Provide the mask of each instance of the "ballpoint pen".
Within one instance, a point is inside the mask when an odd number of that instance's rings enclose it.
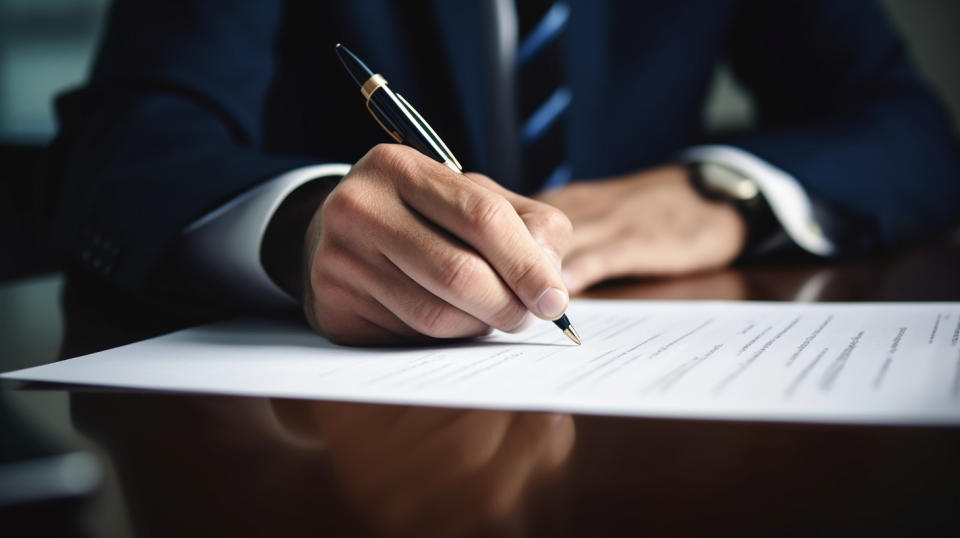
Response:
[[[397,142],[410,146],[427,156],[447,166],[457,173],[462,173],[462,167],[452,153],[424,119],[404,98],[390,89],[384,77],[371,71],[362,61],[347,48],[338,43],[336,49],[338,57],[350,75],[360,88],[368,110],[381,127]],[[571,340],[579,345],[581,340],[565,313],[552,322]]]

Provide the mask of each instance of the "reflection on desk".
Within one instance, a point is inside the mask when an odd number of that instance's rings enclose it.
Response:
[[[546,536],[741,535],[941,535],[960,524],[955,492],[960,476],[960,429],[869,427],[635,419],[390,407],[164,394],[76,393],[70,395],[70,405],[47,405],[45,423],[57,424],[72,416],[74,426],[101,448],[116,476],[108,475],[107,494],[90,507],[86,520],[102,518],[104,511],[124,511],[138,536],[348,536],[463,533]],[[889,257],[791,266],[749,266],[672,281],[624,281],[591,290],[586,296],[607,298],[813,300],[960,300],[960,247],[949,242]],[[83,281],[72,280],[64,297],[65,338],[61,356],[74,356],[152,336],[202,320],[165,316]],[[7,392],[19,409],[37,409],[52,393]],[[36,364],[57,358],[38,355],[28,357]]]
[[[309,417],[314,419],[339,483],[364,520],[385,534],[411,536],[462,536],[486,529],[504,531],[506,524],[519,524],[523,496],[553,478],[570,455],[574,439],[574,424],[571,415],[446,409],[358,404],[273,400],[278,418],[289,423],[291,415],[301,417],[295,422],[302,426]]]
[[[147,536],[200,535],[260,536],[367,535],[371,533],[393,536],[467,536],[480,532],[501,535],[523,530],[524,503],[556,480],[574,445],[574,422],[569,415],[480,411],[277,400],[180,396],[75,394],[72,400],[77,425],[107,448],[118,465],[128,506],[136,518],[138,531]],[[143,458],[147,452],[160,457]]]

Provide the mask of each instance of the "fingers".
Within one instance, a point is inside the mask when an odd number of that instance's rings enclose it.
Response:
[[[566,256],[571,256],[581,251],[589,250],[597,245],[608,243],[616,240],[627,234],[627,230],[611,222],[609,218],[599,217],[600,218],[578,219],[576,226],[576,232],[573,236]]]
[[[506,331],[515,330],[525,323],[527,310],[488,263],[473,251],[414,216],[403,215],[398,218],[402,223],[385,231],[389,236],[382,242],[383,255],[411,281],[449,305],[469,314],[490,326]],[[443,326],[444,311],[438,304],[424,304],[413,307],[423,309],[419,314],[428,321],[434,316],[437,326]],[[400,293],[404,290],[393,290]]]
[[[342,298],[335,304],[364,312],[367,318],[400,334],[417,333],[436,338],[461,338],[481,335],[489,332],[489,325],[453,306],[431,293],[409,278],[384,258],[374,262],[364,260],[362,254],[349,253],[337,248],[330,248],[325,254],[326,277],[351,291],[351,298]],[[366,298],[366,304],[356,305],[358,298]]]
[[[636,274],[638,253],[631,251],[631,243],[625,240],[608,243],[602,243],[589,246],[581,250],[571,253],[564,261],[563,276],[571,293],[577,293],[604,280]]]
[[[672,165],[605,181],[576,184],[542,195],[542,199],[567,211],[577,226],[570,251],[564,259],[563,275],[571,292],[576,292],[607,278],[673,276],[718,268],[729,264],[743,248],[745,231],[743,219],[732,205],[707,201],[691,186],[686,170],[679,166]]]
[[[691,256],[691,251],[698,252],[704,248],[694,244],[687,249],[678,248],[675,242],[639,239],[636,235],[622,234],[604,241],[588,244],[572,252],[565,258],[563,266],[563,277],[571,293],[576,293],[605,280],[618,278],[643,276],[656,277],[683,274],[719,267],[722,263],[711,264],[705,263],[702,259]]]
[[[466,177],[475,183],[503,196],[511,203],[533,238],[544,250],[550,259],[559,269],[561,261],[572,245],[573,233],[572,225],[569,218],[561,211],[550,205],[512,192],[504,188],[486,176],[474,173],[465,173]]]
[[[327,281],[315,287],[315,298],[304,303],[305,316],[313,328],[335,343],[342,345],[376,345],[396,342],[398,338],[418,340],[423,337],[370,298]]]
[[[327,247],[320,253],[313,285],[316,297],[307,318],[317,319],[317,329],[337,343],[352,344],[378,344],[396,340],[395,336],[416,340],[423,335],[435,338],[465,338],[489,333],[489,325],[453,306],[424,289],[383,258],[379,264],[368,263],[359,256],[334,247]],[[517,307],[522,311],[516,318],[523,319],[522,307]]]
[[[312,325],[339,343],[379,343],[391,335],[407,338],[418,335],[440,338],[470,337],[488,332],[490,326],[505,331],[522,330],[532,321],[531,313],[546,319],[556,319],[567,308],[568,296],[560,274],[560,260],[569,247],[572,226],[562,213],[548,205],[510,193],[481,175],[462,176],[407,147],[381,144],[363,156],[328,197],[311,222],[305,240],[308,279],[304,310]]]
[[[510,332],[523,327],[527,317],[527,310],[486,261],[475,252],[407,208],[397,196],[382,192],[382,185],[363,181],[351,182],[344,181],[328,198],[322,211],[324,241],[319,242],[314,253],[314,279],[310,287],[336,292],[324,287],[330,284],[353,291],[354,295],[371,297],[405,325],[422,334],[437,338],[460,338],[485,334],[490,326]],[[371,307],[366,306],[367,318],[386,326],[389,321],[372,317]],[[357,308],[355,296],[351,302],[341,299],[340,308]]]
[[[531,234],[513,206],[504,197],[433,162],[418,161],[408,172],[407,179],[398,181],[397,186],[402,199],[427,218],[466,243],[483,257],[530,311],[543,319],[555,319],[563,313],[567,306],[568,296],[554,260],[549,257]],[[466,282],[469,278],[460,279],[454,275],[462,269],[470,271],[476,268],[462,259],[463,267],[452,266],[452,281]]]

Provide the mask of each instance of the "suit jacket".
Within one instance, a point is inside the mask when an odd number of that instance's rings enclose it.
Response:
[[[353,162],[386,136],[364,112],[360,95],[335,58],[334,43],[344,41],[420,109],[469,170],[495,170],[496,155],[489,138],[489,23],[482,1],[301,0],[118,0],[113,7],[101,49],[86,87],[60,98],[57,109],[61,123],[54,170],[59,186],[59,234],[72,258],[129,291],[148,292],[183,227],[223,202],[273,176],[298,166],[323,162]],[[759,122],[756,131],[726,140],[795,176],[815,202],[858,224],[849,249],[901,243],[944,227],[956,217],[960,194],[957,151],[945,112],[913,71],[904,47],[879,9],[870,1],[799,0],[795,1],[683,0],[671,2],[572,0],[566,68],[574,97],[569,114],[567,152],[576,178],[598,178],[640,170],[670,161],[679,150],[703,141],[701,111],[715,66],[723,56],[756,99]]]

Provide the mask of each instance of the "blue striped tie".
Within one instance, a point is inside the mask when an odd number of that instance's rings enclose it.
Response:
[[[516,61],[519,92],[518,108],[520,137],[523,147],[522,157],[523,183],[525,192],[534,192],[541,189],[558,187],[570,182],[573,170],[566,160],[566,116],[573,96],[565,77],[564,35],[570,16],[570,8],[566,2],[551,0],[517,0],[518,31],[519,37]]]

